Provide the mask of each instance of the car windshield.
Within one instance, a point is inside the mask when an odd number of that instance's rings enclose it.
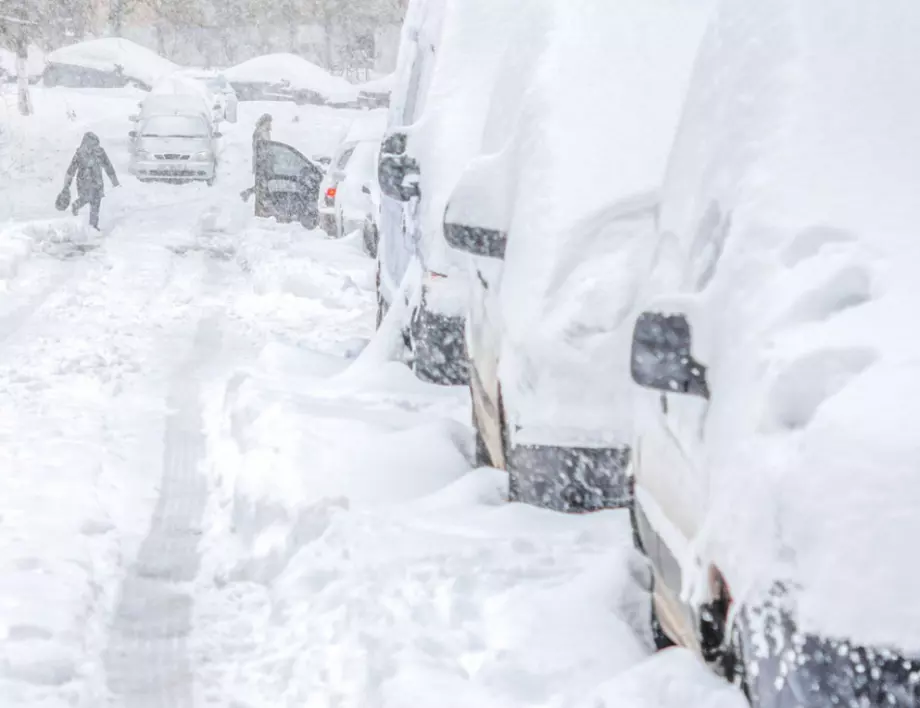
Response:
[[[142,137],[196,138],[208,138],[208,128],[205,121],[197,117],[181,116],[154,117],[145,122],[141,132]]]

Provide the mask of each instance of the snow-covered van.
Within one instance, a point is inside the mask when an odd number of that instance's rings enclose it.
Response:
[[[663,187],[655,257],[635,326],[631,367],[637,390],[633,520],[636,541],[654,568],[651,625],[659,647],[675,643],[690,647],[744,689],[754,707],[920,705],[920,577],[913,547],[920,535],[920,339],[912,334],[920,299],[920,43],[920,5],[912,2],[823,2],[726,0],[701,49]]]
[[[449,195],[467,162],[479,153],[494,77],[511,48],[514,24],[537,2],[524,5],[514,0],[416,0],[411,3],[406,17],[388,120],[388,131],[380,149],[379,182],[382,195],[378,257],[378,298],[381,315],[397,297],[409,297],[411,317],[407,326],[414,370],[420,378],[444,384],[462,384],[468,382],[463,330],[469,289],[464,258],[448,247],[443,234],[443,215]]]
[[[444,220],[447,242],[470,257],[467,339],[478,463],[508,469],[511,499],[571,511],[623,506],[630,496],[625,474],[631,437],[628,362],[633,308],[655,223],[657,196],[696,52],[712,6],[711,0],[621,0],[612,6],[607,0],[583,1],[575,13],[565,0],[548,0],[536,15],[517,25],[523,36],[517,51],[507,57],[504,75],[494,86],[490,122],[481,155],[469,163],[451,197]]]

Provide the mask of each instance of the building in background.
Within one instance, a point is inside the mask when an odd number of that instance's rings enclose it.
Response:
[[[36,43],[46,51],[87,38],[121,36],[148,47],[180,64],[202,66],[228,66],[262,54],[290,51],[332,71],[353,79],[388,73],[394,69],[401,25],[408,0],[0,0],[0,4],[24,1],[42,29]]]

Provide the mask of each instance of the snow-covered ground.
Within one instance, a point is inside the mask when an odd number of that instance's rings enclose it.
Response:
[[[36,117],[19,119],[10,92],[0,100],[0,575],[0,706],[6,708],[203,707],[450,706],[739,706],[741,694],[717,680],[681,649],[650,657],[643,572],[630,547],[629,522],[621,511],[573,518],[503,502],[503,476],[494,470],[470,470],[469,404],[465,392],[419,384],[401,364],[379,359],[380,346],[363,349],[373,333],[374,269],[355,234],[337,242],[295,226],[254,219],[237,193],[250,184],[249,132],[261,112],[274,113],[274,136],[310,154],[330,154],[356,114],[309,106],[241,104],[239,124],[226,126],[217,185],[142,185],[127,174],[127,134],[138,91],[35,89]],[[91,235],[81,218],[53,210],[69,158],[85,129],[98,132],[123,181],[102,204],[102,235]]]

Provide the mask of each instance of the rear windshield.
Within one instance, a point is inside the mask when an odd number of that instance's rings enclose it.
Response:
[[[177,116],[151,118],[144,123],[141,133],[141,137],[180,137],[195,138],[208,136],[208,127],[206,122],[202,119],[194,117]]]

